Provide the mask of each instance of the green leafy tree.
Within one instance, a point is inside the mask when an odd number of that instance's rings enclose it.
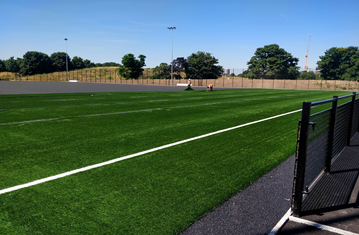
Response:
[[[53,69],[55,71],[66,71],[66,53],[64,52],[57,52],[52,54],[51,53],[50,57],[52,61]],[[70,61],[71,59],[68,54],[67,57],[68,67],[70,70]]]
[[[244,70],[242,73],[238,74],[238,77],[242,77],[247,78],[249,77],[248,72],[248,70]]]
[[[105,67],[115,67],[119,66],[119,64],[114,62],[106,62],[102,64],[104,68]]]
[[[103,67],[102,63],[97,63],[96,62],[95,67]]]
[[[140,59],[136,59],[134,55],[130,53],[123,56],[122,60],[122,64],[119,65],[119,67],[118,71],[120,75],[126,79],[138,79],[142,74],[144,69],[143,68],[146,64],[145,65],[145,60],[146,56],[142,55],[137,56]]]
[[[14,57],[10,57],[9,59],[5,61],[5,66],[7,71],[12,72],[18,72],[20,71],[20,67],[17,61],[17,60],[14,59]]]
[[[174,60],[173,59],[172,66],[173,64],[173,69],[174,75],[173,73],[174,79],[182,79],[181,72],[185,72],[185,68],[187,63],[187,60],[183,57],[179,57]],[[171,66],[170,69],[171,71]]]
[[[302,80],[316,80],[317,77],[316,76],[314,72],[312,71],[306,72],[308,71],[304,71],[300,73],[299,79]]]
[[[18,58],[16,59],[16,63],[17,63],[19,67],[19,71],[20,71],[22,60],[22,58]]]
[[[25,53],[22,60],[20,71],[21,74],[26,75],[31,75],[35,74],[48,73],[53,71],[52,61],[50,57],[46,54],[40,52],[34,51],[28,51],[30,52]]]
[[[74,67],[74,69],[81,69],[85,68],[84,62],[82,58],[80,57],[75,56],[71,61],[71,62]]]
[[[187,57],[187,62],[185,68],[186,77],[188,78],[195,79],[216,79],[223,74],[223,67],[219,65],[215,65],[218,64],[218,60],[209,53],[202,52],[198,51],[200,52],[194,53]]]
[[[321,70],[321,77],[326,80],[359,80],[359,52],[358,47],[354,47],[342,48],[333,47],[326,51],[324,56],[320,56],[321,60],[317,62],[318,67],[316,68]]]
[[[95,63],[91,62],[91,60],[86,59],[85,58],[84,63],[85,68],[89,68],[96,67]]]
[[[0,72],[2,72],[6,71],[6,67],[4,61],[2,60],[0,60]]]
[[[171,66],[166,63],[162,63],[158,66],[157,66],[153,69],[154,75],[150,77],[152,78],[150,79],[171,79]]]
[[[262,48],[257,48],[255,54],[247,64],[248,66],[248,71],[246,75],[250,78],[278,79],[297,79],[299,75],[298,66],[297,66],[299,59],[294,57],[289,53],[280,47],[276,44],[270,44],[272,45],[267,45]]]
[[[85,61],[84,59],[84,64],[85,68],[91,68],[96,67],[95,63],[91,62],[91,60],[86,59]]]

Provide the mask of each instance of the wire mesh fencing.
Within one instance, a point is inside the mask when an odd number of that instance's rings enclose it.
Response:
[[[69,80],[75,80],[79,82],[94,83],[112,83],[127,84],[150,85],[154,85],[175,86],[179,83],[185,83],[187,80],[186,75],[181,73],[181,79],[173,79],[173,83],[170,79],[156,79],[154,75],[155,71],[149,68],[144,69],[143,74],[137,79],[126,79],[119,75],[118,72],[117,67],[97,67],[78,70],[70,70],[67,75],[65,71],[55,72],[47,74],[23,75],[16,73],[0,72],[0,80],[23,81],[50,81],[65,82]],[[232,76],[228,74],[224,74],[216,79],[191,79],[193,86],[206,86],[212,83],[216,89],[216,87],[236,88],[254,88],[277,89],[315,90],[330,90],[334,91],[338,90],[348,90],[355,91],[359,90],[359,81],[329,80],[316,80],[286,79],[288,78],[278,79],[273,78],[267,79],[251,79],[243,77],[242,76],[239,72],[244,69],[239,69],[237,70],[231,70],[231,72],[239,73],[237,76]]]
[[[334,96],[333,99],[325,100],[312,103],[307,101],[303,103],[302,117],[299,122],[294,177],[293,183],[292,204],[292,210],[294,215],[299,217],[308,208],[320,209],[321,203],[312,201],[310,206],[303,207],[305,201],[309,194],[314,193],[319,190],[314,190],[316,185],[325,174],[330,174],[332,164],[346,146],[350,144],[350,140],[359,130],[359,99],[356,99],[357,93],[354,92],[353,94],[341,97]],[[323,111],[311,115],[312,107],[330,103],[332,107]],[[351,98],[351,100],[338,106],[338,100],[346,99]]]

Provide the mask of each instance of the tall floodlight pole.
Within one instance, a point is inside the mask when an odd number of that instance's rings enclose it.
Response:
[[[173,86],[173,30],[177,28],[175,27],[168,27],[168,29],[172,31],[172,53],[171,68],[171,86]]]
[[[63,39],[65,40],[66,50],[66,80],[68,81],[69,80],[68,77],[68,68],[67,53],[67,38]]]

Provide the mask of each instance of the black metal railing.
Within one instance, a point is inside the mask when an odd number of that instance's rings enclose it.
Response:
[[[324,174],[330,174],[332,163],[344,148],[345,146],[350,145],[350,140],[359,130],[359,99],[356,99],[357,92],[346,96],[340,97],[335,96],[331,99],[315,102],[303,102],[302,117],[299,121],[296,157],[294,174],[292,200],[292,211],[294,216],[301,216],[302,210],[302,204],[306,197]],[[323,111],[311,115],[311,111],[312,107],[323,105],[328,103],[332,103],[332,107]],[[352,100],[338,106],[338,101],[344,99],[350,99]]]

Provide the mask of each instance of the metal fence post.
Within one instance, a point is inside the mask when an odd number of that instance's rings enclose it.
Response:
[[[355,104],[356,94],[356,92],[353,92],[353,94],[351,104],[350,118],[349,122],[349,126],[348,135],[347,143],[348,147],[350,145],[350,141],[352,136],[352,130],[353,120]]]
[[[335,128],[336,117],[338,100],[338,96],[333,96],[332,108],[331,110],[330,125],[329,130],[328,149],[328,154],[326,158],[326,163],[325,172],[328,173],[330,172],[331,168],[331,162],[333,151],[334,140]]]
[[[294,173],[293,187],[292,200],[292,207],[293,215],[299,217],[301,212],[303,195],[303,191],[305,172],[306,159],[307,155],[307,150],[309,130],[309,126],[311,107],[311,102],[303,102],[302,117],[298,129],[298,137],[297,144],[296,159]]]

